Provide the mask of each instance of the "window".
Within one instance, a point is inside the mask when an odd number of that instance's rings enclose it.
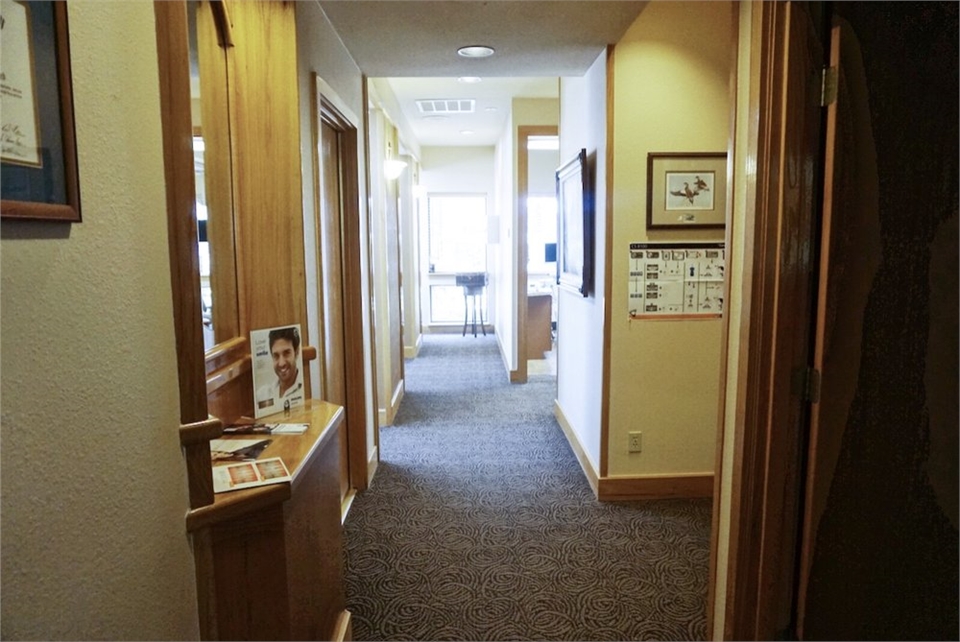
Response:
[[[428,222],[429,273],[486,272],[487,224],[486,197],[476,195],[431,195],[428,199],[427,217]]]

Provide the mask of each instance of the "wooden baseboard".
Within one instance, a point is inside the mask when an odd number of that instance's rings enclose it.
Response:
[[[352,639],[352,624],[350,611],[345,609],[339,614],[331,640],[334,642],[350,642]]]
[[[710,473],[693,473],[691,474],[673,474],[630,476],[614,476],[600,478],[597,496],[600,501],[625,501],[651,499],[682,498],[708,498],[713,496],[714,486],[714,475]]]
[[[581,444],[577,436],[558,401],[554,400],[554,414],[566,437],[568,442],[578,461],[593,491],[595,496],[598,496],[598,475]]]
[[[375,446],[367,462],[367,485],[368,489],[372,483],[379,464],[379,458],[378,447]]]
[[[341,502],[341,525],[344,524],[357,493],[355,489],[351,488]]]
[[[389,407],[379,409],[378,412],[380,426],[391,426],[397,413],[405,391],[404,381],[402,379],[398,384],[392,395]]]

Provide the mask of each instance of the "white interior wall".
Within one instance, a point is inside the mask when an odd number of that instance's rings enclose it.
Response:
[[[607,217],[607,137],[606,94],[607,57],[604,51],[594,62],[583,77],[560,79],[560,164],[571,159],[584,147],[595,169],[595,223],[594,260],[595,272],[593,292],[588,298],[562,289],[558,291],[557,402],[596,473],[600,472],[601,421],[603,366],[604,303],[606,251]]]
[[[514,234],[515,224],[515,172],[516,158],[514,118],[512,112],[507,119],[504,130],[496,146],[495,182],[496,206],[495,217],[498,224],[497,241],[494,247],[493,257],[497,268],[492,284],[496,303],[495,313],[491,314],[495,324],[496,334],[507,373],[518,368],[517,351],[516,266]]]

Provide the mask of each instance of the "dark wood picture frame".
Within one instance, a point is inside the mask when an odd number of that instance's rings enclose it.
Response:
[[[0,165],[2,191],[0,195],[0,217],[7,219],[28,219],[79,223],[81,218],[68,28],[67,1],[31,2],[27,5],[28,29],[32,32],[33,58],[31,67],[39,126],[39,139],[44,161],[41,167],[30,167],[4,161]]]
[[[585,149],[581,149],[576,156],[564,163],[556,172],[556,180],[558,215],[557,282],[561,287],[577,292],[584,297],[588,296],[592,285],[593,267],[593,248],[594,198]]]
[[[695,229],[720,228],[725,226],[726,216],[727,152],[685,152],[681,153],[649,153],[647,167],[647,229],[670,229],[691,228]]]

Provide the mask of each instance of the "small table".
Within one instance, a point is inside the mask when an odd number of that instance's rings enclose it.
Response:
[[[484,336],[486,336],[483,314],[482,298],[487,281],[487,273],[461,273],[456,275],[456,284],[463,287],[465,307],[465,316],[462,336],[466,335],[467,327],[470,320],[470,312],[472,306],[472,328],[473,336],[477,337],[477,318],[479,310],[480,326]]]

